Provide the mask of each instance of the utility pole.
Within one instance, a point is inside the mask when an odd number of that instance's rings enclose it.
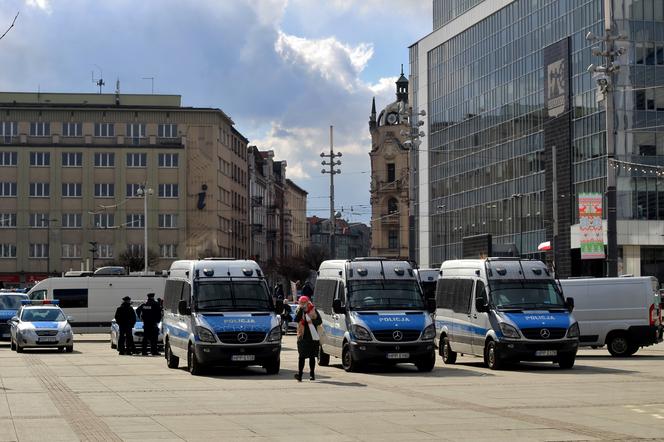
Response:
[[[336,254],[335,243],[335,237],[336,223],[334,205],[334,176],[341,173],[341,169],[335,169],[335,166],[340,166],[342,161],[334,159],[341,157],[343,153],[334,153],[333,146],[333,126],[330,126],[330,151],[328,155],[323,152],[320,153],[321,158],[329,158],[329,162],[324,160],[320,163],[324,166],[329,166],[329,170],[322,169],[321,173],[326,174],[330,174],[330,258],[334,259]]]
[[[144,226],[144,265],[143,274],[147,276],[148,268],[148,208],[147,197],[153,194],[153,190],[151,188],[147,188],[147,184],[140,184],[136,192],[136,196],[143,198],[144,202],[144,220],[143,218]]]
[[[616,184],[616,172],[613,166],[616,152],[614,95],[616,74],[620,67],[615,63],[616,57],[625,54],[625,47],[616,48],[615,40],[625,40],[624,36],[616,33],[613,25],[612,0],[605,0],[605,36],[597,37],[590,31],[586,36],[587,40],[599,43],[602,47],[592,47],[592,54],[604,58],[606,64],[598,66],[591,64],[587,70],[593,74],[598,86],[598,100],[600,96],[605,101],[607,165],[606,169],[607,177],[606,199],[607,203],[607,241],[606,276],[611,277],[618,276],[617,260],[618,256],[617,231],[617,207]]]
[[[89,243],[91,247],[92,248],[88,250],[91,252],[91,266],[90,270],[94,272],[95,268],[94,264],[95,256],[96,252],[98,251],[97,246],[98,243],[95,241],[90,241]]]

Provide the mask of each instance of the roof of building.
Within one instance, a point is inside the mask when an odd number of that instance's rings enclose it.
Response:
[[[308,195],[308,192],[296,184],[291,180],[287,178],[286,181],[287,185],[302,194],[307,195]]]

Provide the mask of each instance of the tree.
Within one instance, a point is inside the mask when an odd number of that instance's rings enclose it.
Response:
[[[300,259],[301,259],[306,266],[310,269],[315,271],[319,269],[321,263],[329,258],[328,250],[325,249],[317,245],[311,245],[304,249],[304,250]]]
[[[285,277],[290,281],[300,281],[304,282],[308,277],[310,272],[308,266],[301,257],[287,257],[280,261],[278,265],[278,273]]]
[[[132,251],[131,249],[127,249],[118,256],[118,264],[128,269],[131,272],[143,271],[144,267],[144,255],[142,251]],[[151,268],[157,263],[159,258],[156,252],[148,248],[148,264]]]

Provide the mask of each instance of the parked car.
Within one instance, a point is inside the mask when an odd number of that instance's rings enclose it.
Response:
[[[144,333],[144,326],[142,321],[136,316],[136,322],[132,330],[133,338],[134,342],[137,347],[142,344]],[[118,344],[119,332],[119,327],[115,320],[116,319],[112,319],[110,328],[110,332],[111,348],[116,349]],[[163,349],[163,345],[164,343],[161,322],[158,325],[159,330],[158,341],[158,346],[160,350]],[[136,308],[138,307],[133,307],[136,315]]]

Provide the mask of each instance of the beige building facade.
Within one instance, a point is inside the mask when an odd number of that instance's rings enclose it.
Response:
[[[286,179],[284,218],[284,238],[285,256],[290,256],[297,257],[302,256],[304,249],[309,245],[309,231],[306,214],[307,210],[307,198],[308,192],[297,185],[290,179]]]
[[[26,284],[48,275],[116,262],[120,254],[128,250],[143,254],[145,222],[148,229],[148,250],[159,256],[154,269],[166,269],[174,259],[210,256],[246,256],[248,252],[248,203],[247,141],[233,126],[233,121],[219,109],[183,107],[178,95],[0,93],[0,279],[8,285]],[[139,188],[147,189],[147,217]]]

